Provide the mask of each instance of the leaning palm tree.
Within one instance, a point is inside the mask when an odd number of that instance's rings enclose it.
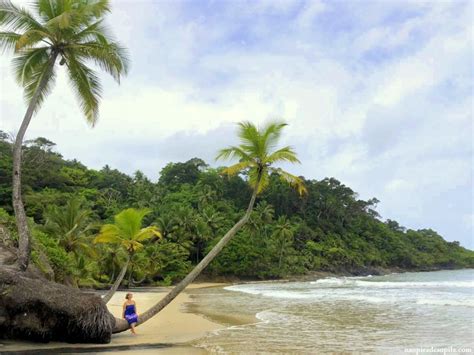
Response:
[[[268,186],[270,179],[270,174],[277,174],[285,181],[297,189],[301,195],[306,191],[303,182],[300,178],[285,171],[280,168],[273,167],[274,163],[284,162],[299,163],[294,150],[289,146],[273,151],[278,142],[282,131],[286,124],[282,122],[270,122],[261,129],[249,122],[238,123],[238,135],[241,141],[240,146],[234,146],[221,150],[216,159],[238,158],[239,162],[223,170],[224,173],[230,175],[243,174],[248,177],[248,181],[253,191],[250,201],[245,214],[224,236],[187,276],[179,283],[162,299],[139,317],[138,325],[143,323],[158,313],[167,305],[195,279],[220,252],[246,223],[250,218],[257,195]],[[114,334],[126,330],[129,326],[125,320],[116,319]]]
[[[106,224],[102,226],[100,232],[93,243],[107,243],[119,245],[127,252],[127,259],[119,275],[111,288],[103,298],[105,304],[109,301],[117,290],[124,277],[131,259],[136,251],[143,247],[142,242],[153,237],[162,237],[157,227],[152,226],[141,228],[144,217],[151,212],[149,209],[138,209],[130,208],[121,212],[114,217],[114,224]]]
[[[127,72],[128,60],[125,49],[111,38],[102,18],[110,9],[109,0],[33,0],[35,14],[26,9],[18,7],[8,0],[0,0],[0,44],[1,49],[14,51],[13,65],[18,83],[24,88],[24,94],[28,107],[15,140],[13,151],[13,204],[19,236],[18,263],[21,270],[25,270],[28,266],[30,253],[30,234],[21,193],[21,162],[22,144],[26,131],[34,113],[38,111],[45,98],[52,91],[57,71],[57,62],[66,68],[71,86],[76,95],[88,123],[93,126],[98,118],[98,108],[102,90],[98,76],[88,65],[91,61],[110,74],[119,82],[121,76]]]

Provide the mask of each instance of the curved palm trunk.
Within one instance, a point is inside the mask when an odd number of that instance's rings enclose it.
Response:
[[[23,139],[37,105],[40,94],[44,89],[47,83],[50,78],[50,74],[53,69],[58,53],[52,52],[47,69],[44,73],[28,106],[27,111],[24,117],[14,143],[13,152],[13,165],[12,200],[18,232],[19,239],[18,254],[18,258],[17,262],[20,270],[24,271],[28,267],[31,249],[30,240],[30,235],[27,223],[27,218],[22,200],[21,189],[21,160]]]
[[[196,278],[220,252],[236,234],[247,222],[253,209],[255,202],[258,188],[258,184],[254,189],[249,205],[245,214],[225,235],[189,274],[179,283],[161,300],[142,314],[139,317],[137,325],[139,325],[145,322],[157,314],[165,307],[180,293],[191,283],[196,279]],[[129,328],[128,322],[123,319],[116,318],[116,323],[112,333],[123,332]]]
[[[121,271],[113,285],[109,291],[104,295],[102,299],[105,304],[107,304],[115,293],[120,285],[126,273],[130,260],[130,256],[128,256],[126,261],[124,265],[121,270]]]

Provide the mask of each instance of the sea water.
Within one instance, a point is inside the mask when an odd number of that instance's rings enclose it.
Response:
[[[208,335],[194,344],[212,352],[225,353],[327,353],[335,352],[414,353],[421,349],[437,351],[444,348],[448,352],[474,352],[474,269],[459,270],[392,274],[383,276],[349,277],[333,277],[307,282],[250,283],[226,287],[197,290],[194,294],[195,304],[198,310],[212,317],[223,319],[233,319],[246,318],[255,320],[247,324],[233,325],[229,322],[228,327]]]

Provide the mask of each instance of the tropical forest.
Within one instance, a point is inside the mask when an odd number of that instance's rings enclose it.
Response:
[[[100,170],[89,169],[76,160],[66,160],[56,151],[54,143],[43,137],[26,142],[24,149],[23,187],[26,209],[33,236],[32,261],[53,280],[81,287],[104,287],[115,280],[127,258],[128,250],[133,245],[133,253],[123,284],[127,286],[171,284],[183,278],[193,266],[198,263],[245,211],[252,192],[244,176],[228,176],[222,172],[223,168],[212,168],[200,158],[170,163],[161,170],[158,182],[151,181],[139,170],[132,177],[106,165]],[[319,181],[303,179],[307,192],[301,196],[276,174],[270,174],[268,187],[258,197],[248,223],[209,266],[205,273],[207,277],[236,277],[246,279],[284,278],[320,270],[347,273],[372,273],[379,269],[429,270],[443,268],[474,267],[474,253],[462,247],[456,242],[447,242],[432,229],[410,230],[392,220],[383,220],[376,211],[377,199],[360,200],[356,192],[332,176]],[[8,234],[12,243],[16,243],[17,235],[11,204],[12,145],[7,133],[1,134],[0,216],[4,237]],[[136,235],[128,234],[125,239],[104,238],[98,243],[96,238],[102,226],[115,223],[136,230],[154,226],[160,235],[151,234],[137,240]]]
[[[449,327],[459,332],[462,346],[469,337],[466,325],[472,320],[472,269],[474,265],[474,251],[465,248],[457,241],[448,241],[429,226],[416,230],[379,214],[377,196],[366,200],[336,176],[319,179],[292,173],[293,164],[318,164],[301,158],[289,132],[296,118],[265,111],[259,119],[239,114],[228,141],[237,143],[217,147],[211,162],[193,154],[152,168],[156,177],[152,179],[140,170],[117,169],[105,156],[94,168],[67,154],[63,143],[59,144],[35,130],[45,117],[38,115],[46,101],[61,114],[58,99],[49,96],[58,80],[77,100],[77,119],[92,128],[99,124],[100,100],[108,101],[103,89],[117,89],[130,73],[131,56],[128,48],[112,32],[124,24],[104,20],[117,5],[119,16],[127,16],[129,10],[144,7],[161,15],[191,11],[178,22],[189,33],[209,15],[220,13],[219,6],[237,6],[227,12],[244,15],[254,2],[210,2],[206,7],[198,1],[164,2],[114,2],[106,0],[34,0],[30,2],[0,0],[0,50],[8,57],[9,71],[25,98],[21,111],[9,104],[7,121],[14,119],[16,129],[0,128],[0,353],[88,352],[85,348],[71,344],[86,343],[98,345],[89,352],[176,348],[173,354],[232,353],[312,353],[315,348],[327,353],[399,352],[408,338],[445,346],[435,332]],[[140,115],[133,99],[128,103],[135,117],[148,116],[159,127],[166,119],[151,99]],[[148,40],[169,31],[165,25],[155,34],[132,31],[127,46],[142,36]],[[266,14],[258,12],[272,2],[258,2],[250,21],[235,27],[241,29]],[[307,49],[308,37],[303,33],[285,41]],[[246,35],[235,33],[227,45],[247,46]],[[309,101],[314,102],[313,93],[333,91],[310,84],[307,89]],[[214,118],[196,114],[190,105],[189,115],[202,119],[203,126]],[[76,137],[80,149],[88,149],[88,136]],[[228,78],[220,74],[200,81],[226,82]],[[258,97],[271,97],[262,83]],[[278,28],[306,29],[307,25],[287,26],[282,23]],[[153,60],[168,50],[161,48],[152,54]],[[100,119],[112,121],[117,118],[106,112]],[[102,73],[114,79],[102,86]],[[271,16],[272,20],[287,21],[287,16]],[[170,89],[155,82],[161,93]],[[300,11],[315,6],[310,0]],[[324,6],[310,12],[310,17],[323,10]],[[140,26],[141,17],[128,20]],[[283,70],[269,74],[273,81]],[[207,339],[207,344],[195,345],[198,339]],[[37,344],[55,341],[50,348]],[[144,122],[136,131],[149,129]],[[209,14],[196,16],[205,7]],[[113,341],[112,348],[98,348]],[[267,8],[267,14],[283,9]],[[177,52],[185,54],[195,53],[190,49]],[[317,128],[311,139],[318,140]],[[321,171],[318,176],[334,175]],[[155,17],[148,26],[154,29]],[[288,60],[284,67],[295,66]],[[311,72],[325,71],[314,67]]]

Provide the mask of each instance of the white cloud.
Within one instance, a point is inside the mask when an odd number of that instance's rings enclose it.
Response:
[[[154,176],[170,160],[183,160],[195,156],[212,158],[214,150],[234,140],[231,123],[243,120],[261,122],[270,117],[285,117],[289,122],[285,143],[294,144],[304,163],[293,170],[310,178],[334,176],[360,193],[362,198],[379,197],[383,216],[418,227],[435,225],[450,239],[460,239],[454,231],[461,215],[472,213],[472,205],[467,205],[462,194],[453,192],[456,217],[445,215],[444,197],[454,188],[468,189],[472,180],[472,12],[472,4],[459,2],[451,3],[390,2],[376,3],[369,9],[355,2],[338,8],[336,3],[311,1],[301,7],[299,1],[219,3],[219,13],[202,11],[206,4],[196,8],[179,3],[143,1],[137,2],[117,1],[109,21],[117,35],[130,49],[132,56],[132,70],[120,87],[104,77],[104,93],[100,121],[93,130],[87,126],[63,75],[59,76],[57,86],[38,115],[34,117],[28,133],[28,137],[45,136],[58,143],[58,150],[69,158],[77,158],[97,168],[109,163],[128,172],[141,169]],[[20,90],[9,72],[9,58],[2,56],[0,60],[1,87],[0,130],[16,131],[25,109]],[[385,19],[398,11],[404,15],[386,24]],[[340,24],[348,24],[346,29],[324,32]],[[471,246],[464,230],[464,243]],[[382,57],[370,57],[374,52]]]

